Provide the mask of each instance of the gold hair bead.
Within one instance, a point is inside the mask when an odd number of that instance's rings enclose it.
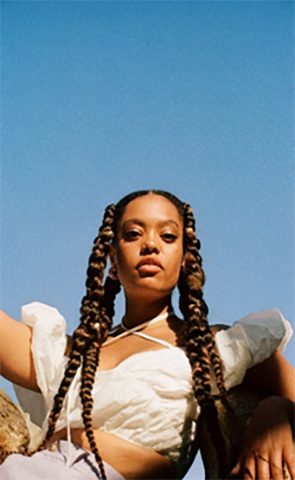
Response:
[[[194,232],[193,228],[191,227],[187,227],[186,229],[186,233],[189,233],[187,234]]]
[[[96,322],[94,326],[94,329],[98,331],[99,332],[101,328],[100,324],[97,322]]]

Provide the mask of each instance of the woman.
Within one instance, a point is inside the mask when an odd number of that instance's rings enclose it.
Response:
[[[207,308],[202,295],[204,277],[192,209],[171,194],[160,191],[140,191],[125,197],[115,206],[108,207],[89,260],[86,296],[82,300],[80,324],[71,338],[66,338],[64,321],[55,309],[39,304],[25,306],[22,324],[3,314],[2,374],[12,382],[35,392],[42,392],[45,402],[47,433],[37,452],[31,458],[11,454],[0,469],[4,479],[18,479],[16,471],[22,471],[22,479],[53,478],[59,474],[58,478],[161,479],[182,478],[194,458],[195,425],[201,409],[207,422],[209,431],[218,449],[219,431],[213,393],[226,397],[226,389],[241,383],[247,370],[245,381],[262,388],[265,399],[258,407],[258,418],[251,422],[245,436],[246,443],[233,473],[238,478],[283,479],[282,460],[286,462],[293,479],[295,475],[291,424],[295,394],[292,378],[294,371],[277,350],[283,348],[289,333],[288,324],[276,310],[251,316],[225,331],[217,333],[215,340],[207,321]],[[120,289],[123,285],[126,302],[125,314],[120,325],[111,330],[115,296]],[[178,319],[172,310],[171,295],[177,283],[180,291],[180,308],[185,320]],[[109,257],[111,264],[110,273],[103,287],[104,271]],[[274,421],[274,410],[280,421]]]

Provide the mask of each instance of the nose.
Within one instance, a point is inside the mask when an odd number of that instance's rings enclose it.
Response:
[[[141,254],[143,255],[147,255],[153,253],[158,253],[159,251],[158,245],[157,244],[155,240],[152,236],[147,237],[149,238],[144,238],[142,243],[141,250]]]

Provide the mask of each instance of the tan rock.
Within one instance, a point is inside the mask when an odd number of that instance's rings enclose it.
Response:
[[[30,436],[24,417],[16,406],[5,392],[0,388],[0,443],[1,457],[2,463],[6,457],[5,451],[10,451],[22,453],[27,452],[30,440]]]

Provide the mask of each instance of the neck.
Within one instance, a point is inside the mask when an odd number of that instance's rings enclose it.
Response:
[[[149,302],[148,304],[143,301],[131,301],[126,298],[126,311],[124,317],[124,323],[127,328],[132,328],[137,326],[160,315],[167,313],[172,310],[171,296],[154,302]]]

